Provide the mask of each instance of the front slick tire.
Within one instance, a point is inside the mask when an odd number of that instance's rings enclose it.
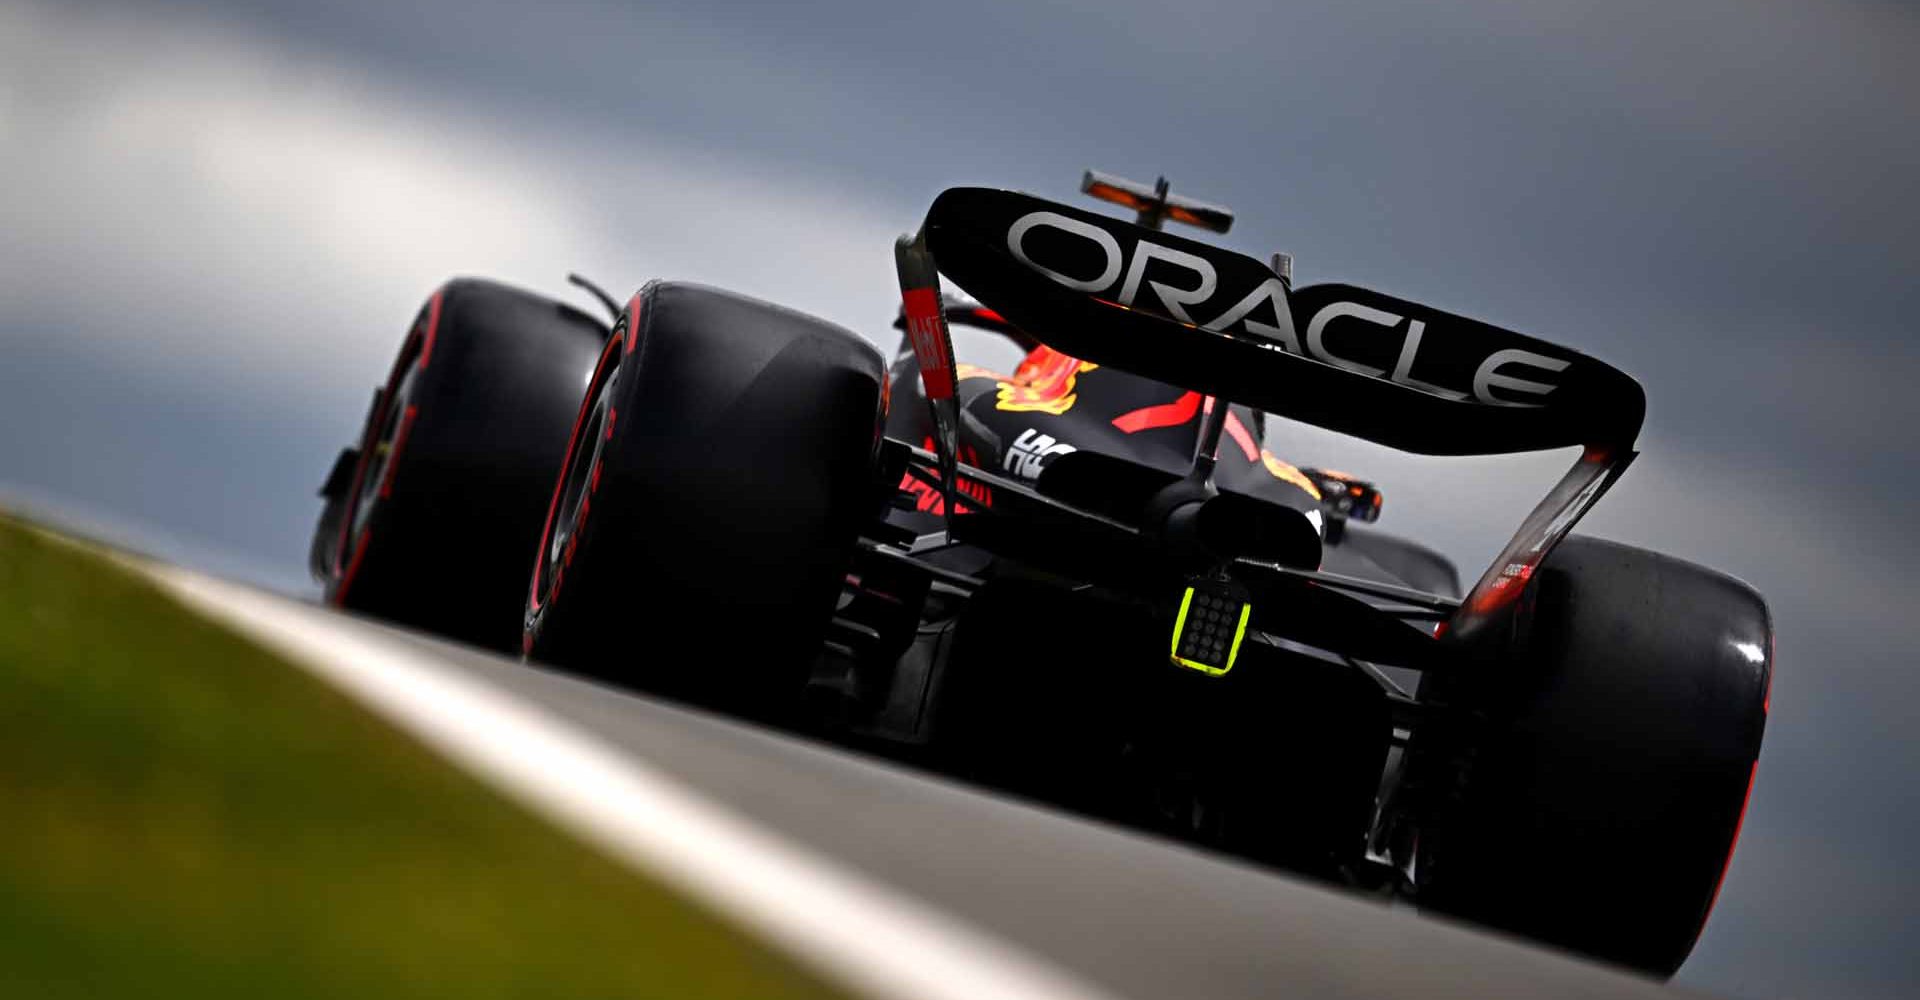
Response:
[[[518,647],[526,572],[583,382],[606,335],[605,324],[554,300],[486,281],[459,278],[433,294],[418,315],[365,427],[340,519],[321,562],[327,603],[475,644],[510,652]]]
[[[873,505],[872,465],[883,408],[883,359],[869,343],[837,326],[759,301],[703,286],[655,282],[636,295],[617,324],[593,372],[551,502],[526,603],[524,649],[530,658],[628,685],[759,716],[782,716],[797,704],[837,599],[859,523]]]

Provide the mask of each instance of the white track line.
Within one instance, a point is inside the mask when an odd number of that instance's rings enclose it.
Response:
[[[180,600],[312,671],[447,757],[606,853],[683,891],[848,989],[881,1000],[1111,1000],[1110,994],[1029,953],[751,824],[682,784],[518,699],[347,620],[188,571],[148,564],[140,567]]]

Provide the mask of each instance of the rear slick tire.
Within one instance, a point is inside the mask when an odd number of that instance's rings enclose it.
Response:
[[[1420,903],[1664,978],[1678,971],[1705,925],[1738,837],[1765,727],[1772,667],[1772,624],[1763,599],[1747,585],[1709,569],[1623,545],[1575,535],[1558,545],[1532,578],[1474,700],[1486,711],[1485,731],[1469,744],[1460,792],[1419,840]]]
[[[640,290],[625,310],[593,371],[551,498],[532,581],[525,585],[524,649],[529,658],[630,686],[761,716],[783,716],[797,705],[836,603],[859,525],[877,510],[873,465],[882,418],[884,367],[879,352],[858,336],[820,320],[728,292],[697,285],[655,282]]]
[[[518,650],[526,577],[581,390],[608,330],[604,324],[560,302],[491,282],[457,278],[436,291],[419,312],[363,430],[358,456],[321,569],[326,603],[503,652]]]

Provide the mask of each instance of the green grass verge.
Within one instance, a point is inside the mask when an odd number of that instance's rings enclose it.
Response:
[[[448,764],[309,675],[189,612],[119,566],[0,518],[0,996],[25,998],[193,996],[197,998],[818,997],[837,995],[806,973],[666,890],[580,845]]]

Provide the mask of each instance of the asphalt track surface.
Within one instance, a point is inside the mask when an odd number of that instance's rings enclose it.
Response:
[[[519,663],[513,660],[286,600],[287,609],[351,625],[410,647],[444,667],[523,702],[683,784],[735,816],[1031,954],[1116,997],[1140,998],[1631,997],[1675,997],[1683,991],[1365,899],[1344,895],[1169,843],[991,794],[863,756]]]

